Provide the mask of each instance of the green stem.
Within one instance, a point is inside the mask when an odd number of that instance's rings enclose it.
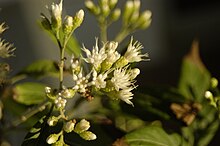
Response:
[[[117,35],[114,40],[119,43],[120,43],[129,35],[129,31],[126,29],[122,29]]]
[[[22,115],[21,114],[20,118],[14,121],[13,121],[11,125],[13,125],[10,127],[16,127],[27,120],[28,119],[37,113],[44,110],[49,103],[51,102],[48,101],[46,101],[33,108],[28,111]]]
[[[107,37],[107,22],[108,21],[104,20],[99,23],[100,25],[100,37],[102,42],[107,42],[108,38]]]

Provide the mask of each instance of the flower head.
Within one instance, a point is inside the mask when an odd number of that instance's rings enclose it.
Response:
[[[0,38],[0,57],[4,58],[8,58],[9,57],[14,56],[13,52],[15,49],[11,43],[10,45],[7,41],[5,44],[5,40],[1,40]]]
[[[94,84],[96,88],[100,89],[101,88],[105,88],[106,86],[106,81],[105,81],[108,76],[108,74],[109,72],[102,73],[98,75],[97,74],[97,73],[94,69],[93,73],[93,77],[92,81],[93,79],[93,84]]]
[[[133,80],[131,80],[131,75],[128,71],[127,73],[127,67],[123,68],[119,68],[115,69],[113,73],[113,78],[112,76],[111,81],[114,86],[117,92],[118,91],[121,89],[125,89],[132,85],[133,84]]]
[[[86,62],[92,64],[95,69],[97,70],[99,69],[102,62],[106,59],[107,55],[105,52],[105,45],[103,45],[103,46],[99,51],[98,44],[98,39],[96,39],[96,43],[95,48],[94,46],[92,52],[89,51],[91,50],[86,49],[84,45],[82,49],[86,54],[87,58],[83,58]]]
[[[130,91],[133,90],[133,87],[130,87],[119,91],[116,93],[116,97],[122,100],[128,104],[132,105],[133,107],[133,103],[129,100],[133,99],[133,93]]]
[[[51,7],[49,9],[47,5],[47,9],[48,9],[50,13],[52,18],[57,19],[55,20],[61,19],[62,12],[63,0],[60,0],[60,3],[58,4],[52,3]]]
[[[147,53],[143,54],[141,54],[141,49],[143,49],[143,46],[137,41],[133,43],[133,38],[131,38],[130,44],[128,46],[126,53],[125,52],[124,56],[128,61],[129,62],[139,62],[143,60],[147,60],[145,59],[148,58],[148,54]]]

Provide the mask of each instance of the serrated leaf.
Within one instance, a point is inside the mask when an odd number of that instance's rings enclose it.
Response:
[[[209,88],[210,82],[210,78],[211,78],[210,74],[202,62],[199,55],[199,46],[198,41],[194,41],[192,45],[191,52],[187,55],[185,57],[183,61],[182,67],[180,80],[179,83],[179,89],[182,94],[186,97],[186,99],[195,101],[200,102],[204,99],[204,92]]]
[[[167,134],[162,128],[155,126],[146,126],[146,127],[139,129],[126,135],[125,136],[125,142],[130,146],[139,146],[137,145],[146,146],[183,146],[185,145],[179,135],[175,134]]]
[[[38,104],[44,101],[45,99],[45,94],[44,90],[45,86],[44,84],[28,82],[26,83],[22,83],[15,86],[13,92],[14,90],[14,94],[13,96],[14,100],[15,100],[20,103],[27,105]]]
[[[19,74],[20,75],[24,74],[35,78],[39,78],[45,76],[58,76],[58,67],[57,63],[51,60],[38,60],[34,62],[29,65],[22,70]]]

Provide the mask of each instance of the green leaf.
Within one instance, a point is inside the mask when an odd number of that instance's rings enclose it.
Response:
[[[16,101],[23,104],[27,105],[38,104],[44,101],[45,101],[45,94],[44,90],[45,86],[44,84],[36,83],[26,82],[28,83],[22,83],[15,86],[13,92],[14,90],[14,94],[13,96]]]
[[[74,54],[76,57],[79,57],[81,53],[81,48],[77,40],[74,36],[71,36],[67,44],[66,52],[70,55]],[[43,27],[41,23],[38,23],[40,26],[48,35],[52,40],[54,43],[57,43],[56,39],[52,32],[47,30]],[[60,39],[62,44],[64,42],[62,41],[64,36],[63,31],[62,33],[62,29],[60,29]]]
[[[130,146],[139,146],[137,145],[146,146],[183,146],[185,145],[182,140],[178,134],[167,134],[161,127],[153,126],[147,126],[143,128],[142,128],[130,133],[125,136],[125,142]]]
[[[53,76],[57,77],[58,75],[58,64],[56,62],[49,60],[38,60],[25,67],[18,75],[18,76],[21,75],[27,75],[35,78],[39,78],[45,76]]]
[[[198,42],[196,41],[194,41],[192,45],[192,47],[191,52],[187,55],[185,57],[183,61],[180,79],[179,84],[179,88],[180,92],[186,97],[184,98],[195,101],[200,102],[204,99],[204,95],[205,91],[209,88],[210,84],[210,78],[211,78],[210,74],[203,64],[199,56],[199,51]]]

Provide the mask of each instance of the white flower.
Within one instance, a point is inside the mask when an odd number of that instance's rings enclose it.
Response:
[[[94,69],[93,74],[93,85],[97,86],[95,87],[99,89],[101,88],[105,88],[106,86],[106,81],[104,80],[108,77],[108,73],[110,72],[106,72],[102,74],[97,75],[97,73]]]
[[[7,41],[5,44],[5,40],[1,40],[0,38],[0,57],[5,58],[7,58],[11,56],[14,56],[13,52],[15,49],[11,43],[10,45]]]
[[[117,61],[120,57],[120,55],[116,50],[118,46],[118,42],[113,42],[113,41],[109,43],[108,43],[106,47],[107,49],[106,50],[107,56],[106,61],[112,63],[112,64]]]
[[[73,79],[76,83],[76,84],[73,88],[74,90],[78,90],[79,92],[83,93],[87,90],[86,89],[90,84],[89,85],[90,72],[88,75],[84,76],[83,77],[82,68],[80,72],[78,75],[74,74],[73,75]]]
[[[61,3],[57,4],[52,3],[51,8],[48,8],[48,5],[47,8],[51,14],[51,17],[57,20],[61,20],[62,10],[63,0],[60,0],[60,2]]]
[[[105,45],[103,45],[103,46],[99,51],[98,44],[98,39],[96,39],[96,43],[95,48],[94,46],[92,51],[93,52],[91,52],[83,46],[82,50],[86,53],[87,58],[83,58],[86,62],[91,64],[96,68],[94,69],[98,69],[99,68],[101,63],[106,59],[107,55],[105,52]]]
[[[124,56],[128,61],[129,62],[139,62],[143,60],[147,60],[145,59],[148,58],[148,54],[147,53],[143,54],[141,54],[141,49],[143,49],[143,47],[137,40],[134,44],[133,42],[133,38],[132,36],[130,43]]]
[[[131,76],[129,72],[127,72],[127,68],[126,67],[124,68],[119,68],[114,70],[112,79],[111,80],[111,81],[113,84],[117,92],[118,91],[120,90],[118,89],[125,89],[129,87],[129,86],[133,84],[133,81],[131,80]]]
[[[133,103],[129,100],[133,99],[133,93],[130,91],[133,90],[133,87],[129,87],[131,88],[124,89],[117,92],[116,96],[128,104],[132,105],[133,107]]]
[[[62,98],[62,97],[59,96],[54,102],[57,108],[59,109],[63,109],[66,105],[67,100]]]

